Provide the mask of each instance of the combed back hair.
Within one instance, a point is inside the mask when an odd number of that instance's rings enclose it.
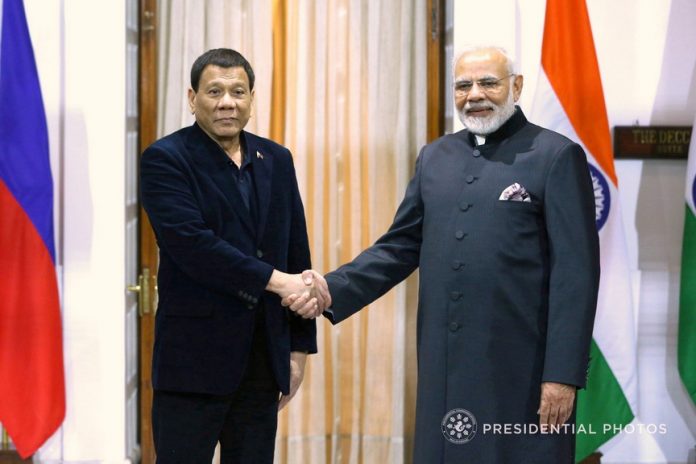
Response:
[[[201,75],[207,65],[213,65],[225,68],[242,67],[245,71],[248,77],[250,90],[253,90],[254,86],[255,78],[253,70],[249,62],[238,52],[234,50],[226,48],[210,49],[197,58],[193,64],[191,70],[191,86],[195,93],[198,91],[199,84]]]
[[[485,50],[494,50],[499,52],[506,58],[507,64],[507,70],[508,74],[517,74],[515,57],[504,48],[496,45],[467,45],[459,50],[459,51],[455,56],[452,63],[452,72],[453,80],[456,80],[455,69],[458,62],[464,55],[474,52]]]

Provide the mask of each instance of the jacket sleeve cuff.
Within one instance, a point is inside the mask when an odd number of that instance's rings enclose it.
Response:
[[[293,337],[291,340],[290,349],[291,352],[303,352],[309,354],[316,354],[318,351],[316,341],[305,340],[297,339]]]

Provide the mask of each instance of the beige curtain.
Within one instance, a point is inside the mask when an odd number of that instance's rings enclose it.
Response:
[[[425,2],[414,0],[345,0],[309,1],[289,0],[285,2],[287,35],[285,129],[284,143],[293,151],[306,209],[315,268],[326,272],[349,260],[387,230],[411,174],[419,146],[425,142],[426,89]],[[407,463],[413,427],[415,368],[414,292],[407,298],[408,287],[401,286],[337,328],[319,320],[319,354],[311,359],[303,388],[281,420],[278,432],[277,463]]]
[[[167,91],[160,104],[160,132],[167,133],[191,123],[184,98],[188,82],[188,69],[197,55],[214,45],[235,47],[250,59],[259,80],[266,79],[267,87],[256,87],[256,125],[247,129],[273,138],[292,149],[305,206],[315,268],[325,273],[348,261],[387,230],[413,170],[418,150],[426,140],[426,5],[420,0],[265,0],[226,2],[162,1],[161,14],[163,25],[160,40],[160,92]],[[310,357],[303,387],[280,417],[275,461],[280,464],[381,464],[410,462],[414,423],[416,370],[415,337],[416,283],[414,277],[336,328],[321,318],[318,322],[319,354]],[[185,12],[203,4],[208,12],[212,4],[238,5],[223,15]],[[214,39],[207,22],[222,17],[229,23],[215,28],[221,40]],[[240,36],[227,37],[233,30]]]

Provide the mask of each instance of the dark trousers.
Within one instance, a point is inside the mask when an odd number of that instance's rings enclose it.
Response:
[[[216,443],[221,442],[221,464],[272,464],[273,460],[277,422],[279,390],[270,365],[264,332],[257,323],[251,356],[240,387],[231,395],[215,395],[154,390],[152,411],[153,431],[158,464],[211,464]]]

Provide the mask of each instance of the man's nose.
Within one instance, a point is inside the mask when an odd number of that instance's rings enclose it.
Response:
[[[468,100],[472,100],[477,101],[485,98],[485,94],[479,84],[475,81],[472,83],[472,87],[468,95]]]
[[[221,108],[235,108],[236,106],[236,99],[229,93],[225,92],[219,101],[219,105],[217,105]]]

